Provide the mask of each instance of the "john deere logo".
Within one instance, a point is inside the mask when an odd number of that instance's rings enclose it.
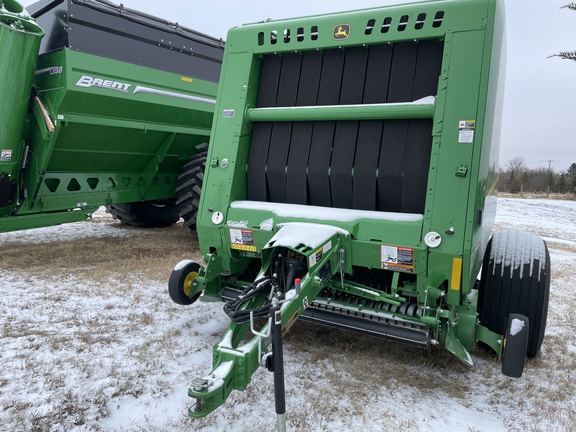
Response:
[[[333,40],[343,40],[348,38],[350,34],[350,25],[348,24],[339,24],[334,27],[332,36]]]

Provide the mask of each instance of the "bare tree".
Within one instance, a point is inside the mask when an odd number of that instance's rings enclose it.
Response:
[[[520,173],[526,169],[525,163],[525,159],[521,156],[517,156],[507,162],[507,166],[510,171],[515,171],[519,173]]]
[[[525,159],[519,156],[507,161],[508,171],[508,190],[512,193],[519,193],[521,190],[521,175],[525,168]]]
[[[558,173],[549,167],[541,167],[533,169],[526,168],[523,157],[517,157],[506,162],[506,167],[500,169],[500,191],[510,193],[518,193],[522,191],[528,193],[576,193],[576,163],[572,163],[570,167],[564,172]]]

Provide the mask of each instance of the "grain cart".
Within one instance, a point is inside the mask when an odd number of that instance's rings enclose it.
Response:
[[[224,46],[222,41],[167,21],[103,0],[45,0],[35,3],[26,10],[14,0],[1,0],[0,5],[0,95],[0,146],[2,153],[0,164],[0,232],[50,225],[87,219],[100,205],[108,205],[112,214],[126,223],[141,226],[167,226],[179,219],[178,206],[188,226],[194,227],[197,203],[181,194],[176,205],[178,179],[191,158],[192,170],[205,155],[211,126]]]
[[[192,261],[179,262],[169,278],[169,293],[175,302],[188,305],[196,300],[221,301],[232,322],[215,348],[212,372],[194,380],[188,394],[197,401],[188,414],[202,418],[223,403],[233,389],[244,390],[260,364],[274,365],[275,349],[269,355],[269,328],[279,323],[284,334],[298,318],[430,349],[438,344],[470,366],[474,362],[469,352],[483,343],[502,358],[502,371],[509,376],[521,376],[525,358],[536,356],[542,344],[546,320],[550,278],[550,261],[546,243],[532,234],[515,231],[491,233],[495,212],[504,60],[504,1],[491,0],[442,0],[251,24],[232,29],[228,36],[206,169],[195,181],[203,189],[197,225],[205,268]],[[275,319],[259,327],[257,317],[270,317],[271,308]],[[243,338],[250,328],[257,335],[250,340]]]

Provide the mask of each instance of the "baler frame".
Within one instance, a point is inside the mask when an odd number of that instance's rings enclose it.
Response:
[[[198,237],[206,266],[182,286],[187,266],[176,266],[168,286],[173,300],[183,288],[191,300],[226,301],[226,313],[261,308],[277,289],[273,282],[253,298],[251,291],[261,278],[290,273],[287,265],[277,272],[275,262],[293,259],[300,263],[301,292],[297,295],[290,279],[280,283],[280,295],[291,299],[282,308],[282,326],[286,331],[296,318],[415,344],[427,349],[440,344],[468,365],[474,364],[469,352],[482,343],[491,347],[502,361],[504,374],[520,377],[526,355],[535,356],[542,342],[548,297],[550,264],[545,243],[531,234],[497,233],[490,239],[495,212],[504,57],[504,2],[495,0],[442,0],[251,24],[232,29],[228,38],[198,217]],[[249,324],[233,322],[214,351],[213,372],[195,381],[188,394],[198,400],[188,413],[194,417],[203,417],[223,402],[233,388],[243,390],[262,359],[261,352],[269,343],[258,336],[242,346],[241,338]],[[343,231],[328,242],[316,241],[309,228],[296,232],[298,224]],[[526,259],[516,267],[510,264],[516,248],[526,245]],[[331,265],[321,274],[311,258]],[[519,323],[520,332],[510,332],[512,323]],[[249,303],[241,303],[250,294]]]

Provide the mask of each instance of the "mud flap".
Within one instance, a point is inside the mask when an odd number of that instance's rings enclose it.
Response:
[[[473,366],[473,361],[469,353],[466,349],[458,339],[454,333],[454,331],[450,328],[447,332],[446,337],[446,341],[445,345],[447,350],[453,354],[458,358],[469,366]]]
[[[507,376],[514,378],[520,378],[522,375],[527,351],[529,332],[529,321],[527,317],[519,314],[509,314],[503,344],[502,369],[502,373]]]

